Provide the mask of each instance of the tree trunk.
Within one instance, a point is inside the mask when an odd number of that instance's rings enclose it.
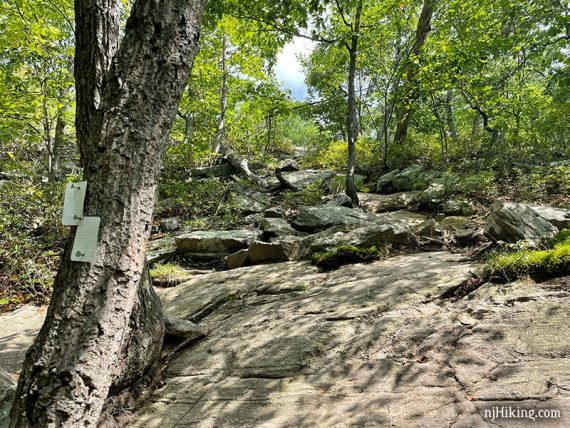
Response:
[[[152,217],[156,182],[169,131],[196,52],[204,1],[172,0],[168,2],[136,0],[121,43],[118,48],[119,5],[112,0],[76,0],[76,61],[75,65],[77,100],[76,129],[88,188],[84,211],[86,216],[100,216],[101,222],[95,259],[91,264],[70,261],[73,233],[66,246],[54,285],[54,292],[43,327],[26,356],[11,414],[11,427],[95,427],[103,405],[113,384],[121,383],[129,369],[120,364],[129,360],[123,353],[133,347],[131,340],[139,337],[128,333],[140,329],[133,313],[141,279]],[[136,309],[135,314],[153,311]]]
[[[407,66],[406,81],[404,84],[404,93],[402,99],[402,103],[398,111],[397,124],[396,130],[394,136],[394,144],[403,144],[406,139],[414,104],[419,94],[419,85],[416,78],[419,71],[419,67],[415,62],[419,56],[423,46],[431,29],[431,21],[436,4],[436,0],[424,0],[416,31],[416,35],[415,42],[411,50],[410,55],[411,60]]]
[[[227,37],[224,33],[222,37],[222,54],[220,68],[222,76],[222,81],[220,91],[220,113],[218,119],[218,125],[214,143],[211,151],[216,154],[220,152],[222,146],[225,129],[225,117],[227,109],[228,79],[228,72],[226,64],[227,56]]]
[[[55,131],[51,154],[51,162],[49,163],[48,180],[51,182],[57,181],[60,177],[61,159],[62,151],[66,141],[65,129],[67,125],[65,118],[65,116],[68,106],[66,99],[71,88],[67,88],[65,89],[61,89],[59,93],[59,101],[62,103],[57,111]]]
[[[353,205],[358,206],[359,202],[354,178],[356,158],[356,141],[358,138],[358,122],[356,101],[355,84],[360,24],[360,19],[363,5],[361,0],[360,0],[357,5],[350,46],[348,46],[349,60],[347,116],[348,144],[348,156],[346,180],[346,194],[351,198]]]
[[[452,91],[447,89],[446,94],[446,100],[445,104],[446,108],[446,116],[448,131],[454,144],[458,142],[458,135],[454,120],[453,112],[452,99]]]

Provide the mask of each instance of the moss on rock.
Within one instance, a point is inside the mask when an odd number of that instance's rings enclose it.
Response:
[[[570,274],[570,230],[563,230],[550,241],[546,249],[539,250],[519,249],[515,251],[510,251],[492,254],[488,261],[489,266],[496,272],[504,275],[509,279],[513,279],[517,277],[528,276],[535,279],[544,279],[567,274]]]
[[[332,270],[346,264],[359,263],[369,263],[378,260],[387,255],[388,250],[388,246],[378,247],[374,246],[362,248],[351,245],[341,245],[329,251],[313,253],[311,257],[313,264],[324,270]]]

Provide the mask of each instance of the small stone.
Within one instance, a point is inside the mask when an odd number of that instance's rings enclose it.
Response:
[[[282,209],[278,207],[272,207],[267,209],[263,212],[263,216],[266,218],[282,218],[284,217],[284,213]]]
[[[172,218],[167,218],[162,220],[160,223],[160,230],[166,232],[171,232],[179,229],[180,227],[179,219],[176,217],[170,217]]]
[[[242,249],[242,250],[227,256],[224,259],[227,269],[234,269],[238,268],[243,267],[248,259],[248,249]]]

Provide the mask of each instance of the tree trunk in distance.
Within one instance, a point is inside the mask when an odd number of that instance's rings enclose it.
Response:
[[[227,109],[228,79],[228,72],[226,64],[227,56],[227,37],[224,33],[222,37],[222,54],[220,68],[222,75],[222,79],[220,91],[220,112],[218,120],[217,130],[212,151],[216,154],[220,152],[222,146],[225,129],[225,117]]]
[[[413,105],[418,96],[419,89],[418,84],[415,80],[419,71],[419,66],[411,62],[407,68],[405,87],[404,94],[402,98],[402,104],[399,109],[397,119],[397,125],[394,137],[394,144],[403,144],[406,139],[410,121],[413,110]],[[416,31],[416,39],[410,53],[410,57],[418,57],[431,29],[431,21],[436,4],[436,0],[424,0]]]
[[[446,117],[448,130],[453,142],[457,144],[458,138],[457,129],[455,125],[453,113],[452,98],[452,92],[449,88],[446,92]]]
[[[346,179],[346,193],[351,199],[354,206],[358,206],[359,202],[354,178],[356,159],[356,141],[358,138],[358,122],[356,100],[355,83],[360,25],[360,19],[363,5],[361,0],[357,3],[357,8],[355,16],[354,29],[351,38],[351,43],[348,48],[349,54],[348,94],[347,110],[348,150],[348,155]]]
[[[118,3],[112,0],[76,0],[76,47],[77,135],[84,168],[84,178],[88,183],[84,212],[86,216],[100,216],[101,222],[95,259],[91,264],[70,261],[74,233],[67,242],[54,285],[54,292],[43,327],[26,356],[11,414],[11,427],[95,427],[111,386],[123,375],[116,372],[129,338],[129,325],[139,289],[152,218],[156,183],[170,128],[196,52],[205,0],[172,0],[168,2],[136,0],[121,43],[117,49],[119,13]]]

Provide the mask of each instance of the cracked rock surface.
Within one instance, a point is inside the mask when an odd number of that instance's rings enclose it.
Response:
[[[345,266],[324,274],[305,261],[255,266],[197,276],[188,282],[159,292],[167,314],[194,322],[209,335],[180,350],[166,368],[164,386],[156,391],[128,427],[415,427],[524,427],[529,426],[570,427],[570,341],[567,334],[570,315],[570,276],[540,283],[518,281],[510,284],[486,284],[457,300],[440,299],[443,294],[467,282],[480,267],[455,254],[439,252],[398,256],[374,263]],[[15,379],[18,365],[33,334],[30,329],[32,313],[28,310],[0,318],[0,339],[5,346],[0,351],[0,368]],[[560,410],[562,418],[532,421],[497,419],[491,421],[484,413],[493,406]],[[19,325],[16,316],[29,317]],[[18,336],[19,327],[27,336]]]
[[[487,284],[455,302],[439,299],[442,293],[467,281],[479,267],[447,252],[400,256],[372,264],[346,266],[330,273],[320,273],[308,263],[294,262],[251,267],[205,275],[160,294],[168,313],[194,321],[210,333],[206,338],[179,353],[166,370],[166,384],[153,395],[148,405],[139,413],[134,427],[385,427],[450,427],[523,426],[520,420],[488,420],[483,412],[494,405],[562,410],[562,419],[540,421],[540,426],[567,427],[570,422],[570,341],[567,334],[570,315],[570,280],[564,278],[541,284],[518,282],[505,285]]]

